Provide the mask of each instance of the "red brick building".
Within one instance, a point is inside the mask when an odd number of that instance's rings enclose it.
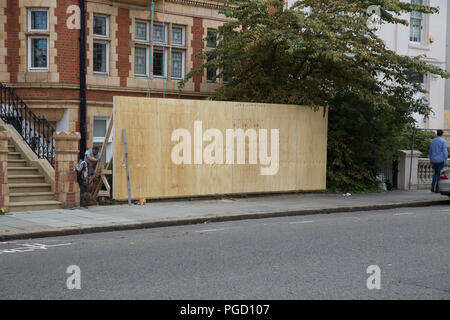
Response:
[[[189,72],[202,63],[196,56],[205,46],[215,47],[215,41],[202,42],[209,33],[227,20],[219,13],[224,1],[165,0],[164,5],[162,0],[155,1],[153,31],[151,27],[151,0],[86,0],[86,48],[87,146],[102,142],[112,110],[113,97],[119,95],[146,97],[150,93],[152,97],[183,98],[202,99],[220,85],[222,80],[212,81],[213,72],[207,72],[190,80],[182,90],[178,90],[178,83]],[[14,88],[16,92],[35,113],[48,119],[57,131],[79,131],[80,79],[80,57],[79,0],[1,0],[0,5],[0,83]]]

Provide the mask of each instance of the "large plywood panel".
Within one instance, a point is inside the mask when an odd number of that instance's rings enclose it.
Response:
[[[114,97],[114,167],[113,184],[114,198],[122,200],[127,198],[126,171],[122,130],[126,129],[130,177],[132,198],[161,198],[203,195],[291,191],[301,190],[308,191],[325,189],[326,169],[327,115],[321,107],[315,109],[304,106],[190,100],[124,97]],[[201,131],[203,135],[208,129],[216,129],[223,137],[222,155],[223,163],[206,164],[203,159],[195,164],[195,154],[197,149],[202,158],[205,149],[212,141],[204,141],[202,135],[197,135],[199,138],[195,144],[195,121],[201,121]],[[279,147],[275,149],[278,154],[278,171],[270,175],[261,175],[261,167],[268,167],[262,164],[260,145],[261,134],[260,129],[267,129],[267,155],[271,157],[271,130],[278,130],[279,140]],[[171,140],[174,131],[181,128],[186,129],[190,136],[191,163],[174,164],[171,156],[173,148],[180,142]],[[240,144],[236,142],[227,146],[227,129],[256,130],[256,164],[250,163],[250,141],[248,137]],[[245,152],[245,160],[243,164],[237,164],[238,147],[242,145]],[[232,149],[234,154],[234,164],[227,163],[227,153]]]

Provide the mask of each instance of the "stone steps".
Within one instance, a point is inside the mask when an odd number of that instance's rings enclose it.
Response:
[[[39,174],[39,172],[37,168],[33,167],[8,167],[8,176],[15,175],[13,176],[22,175],[35,175]]]
[[[61,203],[55,200],[47,200],[43,201],[32,201],[14,202],[10,202],[9,207],[9,211],[12,212],[27,211],[46,210],[53,209],[57,209],[61,208]]]
[[[8,148],[8,179],[10,199],[9,206],[9,212],[30,211],[61,208],[61,203],[53,199],[55,198],[51,188],[51,184],[45,182],[45,177],[39,173],[38,168],[29,165],[20,152],[16,152],[16,148],[10,141]]]
[[[8,174],[8,182],[13,184],[22,183],[44,183],[45,181],[45,179],[43,175],[36,174],[34,175],[24,175],[26,174],[14,175]]]
[[[37,201],[54,200],[54,193],[52,192],[18,192],[16,193],[10,193],[10,201],[15,202],[33,201]]]
[[[8,159],[8,168],[11,167],[27,167],[27,161],[23,159]]]
[[[13,184],[9,183],[9,185],[10,193],[23,192],[34,192],[32,191],[41,192],[51,192],[51,185],[47,183],[17,183]]]

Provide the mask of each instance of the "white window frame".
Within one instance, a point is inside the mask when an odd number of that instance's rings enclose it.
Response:
[[[152,33],[152,42],[157,44],[164,45],[168,45],[168,41],[169,25],[168,23],[165,23],[164,33],[165,39],[165,41],[163,42],[156,41],[154,36],[153,35],[153,30],[151,31]],[[163,26],[163,23],[161,22],[154,22],[153,24],[153,28],[156,26]]]
[[[186,54],[185,50],[173,49],[171,51],[171,72],[171,79],[178,80],[183,80],[185,77],[185,67],[186,63],[185,60]],[[182,71],[181,78],[177,77],[174,77],[172,74],[173,69],[172,62],[173,62],[172,55],[173,52],[177,52],[182,53]]]
[[[142,48],[146,50],[146,71],[145,69],[146,73],[144,74],[139,74],[135,72],[135,67],[134,69],[134,73],[135,77],[148,77],[149,73],[150,65],[150,60],[149,47],[136,45],[135,48]],[[134,67],[136,63],[136,56],[134,56]]]
[[[49,32],[49,9],[47,8],[29,8],[28,11],[28,31],[31,32]],[[36,12],[37,11],[45,11],[47,14],[47,29],[32,29],[32,12]]]
[[[112,149],[113,131],[111,131],[111,133],[107,142],[106,143],[107,145],[105,151],[106,151],[104,160],[107,162],[110,160],[110,154],[112,151]],[[94,133],[94,128],[95,120],[105,120],[106,122],[106,130],[105,135],[106,135],[109,125],[110,118],[108,117],[98,116],[94,116],[92,124],[92,134],[95,134]],[[93,135],[92,144],[94,145],[97,143],[103,144],[105,139],[105,136],[101,137],[96,137]]]
[[[209,80],[207,77],[208,76],[207,73],[207,68],[206,70],[206,76],[207,83],[219,83],[220,81],[219,75],[220,73],[220,69],[216,69],[216,79],[214,80]]]
[[[205,71],[205,78],[208,84],[209,83],[220,83],[220,78],[218,77],[220,73],[220,69],[216,69],[216,77],[215,81],[211,80],[208,79],[208,67]],[[208,42],[207,40],[205,46],[207,51],[216,49],[219,43],[220,36],[217,32],[216,37],[216,42],[215,47],[210,47],[208,46]],[[211,28],[207,28],[206,33],[207,39],[208,37],[208,31],[218,31],[215,29]]]
[[[185,26],[181,25],[172,25],[171,32],[171,45],[174,46],[181,47],[185,47],[186,45],[186,30]],[[173,43],[173,28],[177,28],[182,29],[182,42],[181,44],[177,44]]]
[[[98,137],[94,136],[94,125],[96,120],[102,121],[105,120],[106,122],[106,130],[105,135],[106,135],[108,128],[110,119],[109,117],[99,116],[94,116],[92,126],[93,142],[99,142],[103,143],[105,138],[105,136],[101,137]],[[112,136],[110,133],[110,136],[108,140],[108,143],[112,142]]]
[[[219,83],[220,81],[219,77],[217,76],[220,74],[220,70],[218,69],[216,69],[216,77],[215,81],[211,80],[208,79],[208,68],[206,68],[205,73],[205,78],[207,83]],[[208,42],[207,40],[205,46],[207,51],[216,49],[219,41],[219,35],[217,32],[216,37],[216,46],[214,47],[210,47],[208,46]],[[211,28],[207,28],[206,33],[207,39],[208,37],[208,31],[218,31],[215,29]]]
[[[218,32],[216,35],[216,42],[215,47],[209,47],[208,45],[208,41],[206,41],[205,47],[211,49],[216,49],[219,43],[220,36]],[[206,35],[208,38],[208,31],[212,31],[216,32],[218,30],[211,28],[207,28],[207,32]]]
[[[110,44],[109,41],[105,41],[95,40],[93,41],[92,56],[92,64],[93,72],[94,74],[103,75],[109,75],[110,51],[110,47],[109,49]],[[106,44],[106,72],[99,71],[95,71],[94,68],[94,45],[95,43],[99,43]]]
[[[413,17],[411,11],[409,22],[410,26],[409,35],[409,42],[413,45],[423,45],[427,44],[427,34],[428,30],[427,25],[428,19],[428,15],[424,13],[420,13],[422,14],[422,18]],[[411,21],[413,19],[420,19],[421,21],[421,26],[420,41],[415,41],[411,40],[411,30],[412,26]],[[428,6],[429,6],[429,4],[427,0],[423,0],[421,5]],[[412,4],[412,0],[411,0],[411,2]]]
[[[94,37],[109,38],[110,36],[110,18],[109,16],[104,14],[95,13],[93,14],[92,27],[92,33]],[[106,18],[106,35],[102,35],[94,33],[94,21],[96,16]]]
[[[149,22],[144,20],[140,20],[136,19],[135,21],[134,32],[134,37],[136,42],[145,43],[149,43],[150,41],[150,24]],[[136,37],[136,24],[139,23],[145,23],[146,25],[146,40],[138,39]]]
[[[50,52],[49,47],[49,36],[45,35],[39,36],[41,35],[37,35],[33,36],[29,36],[28,39],[28,71],[32,72],[41,71],[48,71],[49,69]],[[32,39],[44,39],[44,37],[47,41],[47,66],[43,68],[41,67],[32,67],[32,44],[31,46]]]
[[[168,53],[169,49],[165,47],[153,47],[152,59],[154,58],[154,50],[163,51],[163,75],[155,75],[154,72],[154,66],[153,59],[152,62],[152,69],[151,71],[153,78],[163,79],[167,78],[167,73],[168,67],[167,69],[168,59]]]

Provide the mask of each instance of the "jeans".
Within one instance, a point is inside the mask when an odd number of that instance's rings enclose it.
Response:
[[[439,192],[439,187],[440,173],[441,171],[444,167],[444,162],[439,162],[441,163],[432,163],[432,166],[434,170],[434,173],[432,181],[432,188],[434,191],[435,192]]]

